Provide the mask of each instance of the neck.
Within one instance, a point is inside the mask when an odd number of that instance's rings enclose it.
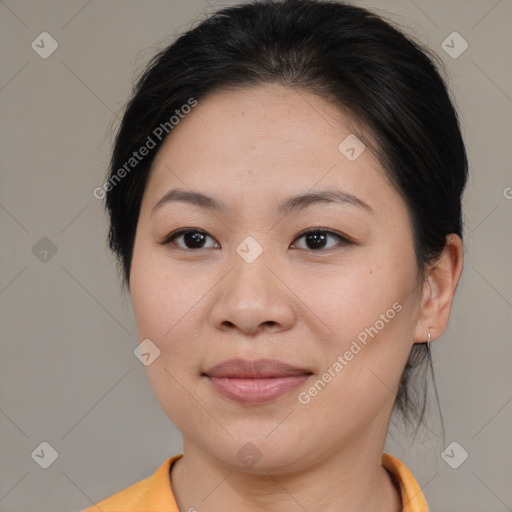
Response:
[[[271,471],[255,474],[245,472],[230,468],[201,450],[189,440],[184,440],[184,456],[175,462],[171,474],[171,483],[180,511],[190,511],[211,512],[221,510],[243,510],[249,512],[295,512],[301,508],[310,512],[398,512],[402,510],[401,498],[388,473],[381,465],[383,441],[371,444],[365,438],[364,442],[352,442],[314,464],[292,472],[280,473]]]

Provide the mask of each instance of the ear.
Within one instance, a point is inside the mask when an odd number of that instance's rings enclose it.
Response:
[[[427,341],[427,332],[431,332],[431,341],[439,338],[446,328],[450,315],[454,294],[460,278],[463,266],[463,246],[461,238],[455,234],[451,234],[446,237],[445,247],[439,258],[428,270],[427,277],[423,289],[423,295],[418,320],[415,331],[414,342],[419,343]]]

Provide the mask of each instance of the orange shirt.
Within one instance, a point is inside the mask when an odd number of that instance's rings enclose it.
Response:
[[[153,475],[136,483],[89,508],[83,512],[136,512],[180,512],[175,499],[170,483],[170,469],[173,462],[182,457],[181,454],[166,460]],[[403,507],[402,512],[428,512],[428,507],[424,496],[415,478],[401,461],[385,452],[382,457],[382,465],[391,475],[393,480],[401,492]]]

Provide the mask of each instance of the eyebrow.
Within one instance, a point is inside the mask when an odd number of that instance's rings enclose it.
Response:
[[[289,197],[282,203],[277,208],[278,213],[284,216],[291,212],[303,210],[313,204],[322,203],[328,203],[347,204],[361,208],[369,212],[373,212],[373,209],[364,201],[353,194],[332,188],[321,190],[321,191],[305,193]],[[156,203],[151,212],[151,216],[160,208],[166,204],[174,202],[183,202],[203,208],[221,213],[227,211],[227,206],[221,201],[196,191],[180,189],[171,189]]]

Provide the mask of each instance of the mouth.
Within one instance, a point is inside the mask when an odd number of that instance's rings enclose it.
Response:
[[[247,404],[252,403],[263,403],[273,400],[297,387],[311,376],[312,372],[304,368],[296,367],[277,360],[269,359],[248,360],[244,359],[232,359],[223,362],[207,370],[201,375],[207,378],[217,392],[226,397],[238,402]]]

